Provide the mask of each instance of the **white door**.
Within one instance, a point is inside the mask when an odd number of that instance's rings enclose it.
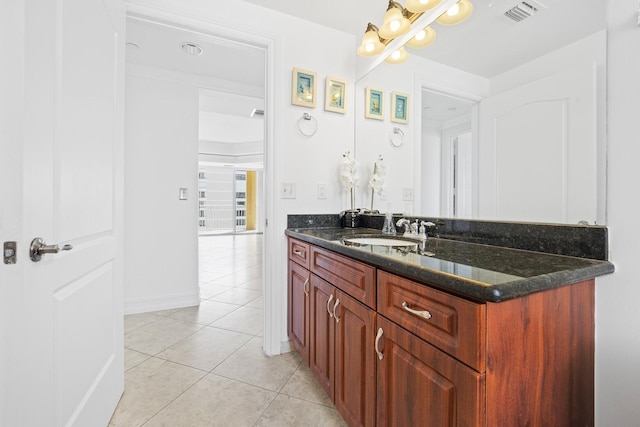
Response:
[[[583,219],[593,224],[597,215],[597,188],[598,184],[595,65],[585,64],[483,100],[480,109],[479,182],[478,195],[479,217],[487,219],[565,223],[577,223]]]
[[[0,426],[103,426],[107,424],[123,389],[122,244],[122,153],[124,58],[123,48],[124,10],[118,0],[23,0],[2,3],[2,33],[3,69],[7,63],[10,71],[3,71],[2,88],[9,106],[3,109],[2,141],[0,145],[1,193],[9,195],[0,206],[0,241],[17,241],[17,264],[2,264],[0,292],[2,355],[0,370]],[[30,241],[40,236],[47,244],[72,245],[72,250],[44,255],[38,263],[29,258]],[[4,37],[11,34],[10,44]],[[3,80],[12,77],[11,84]]]

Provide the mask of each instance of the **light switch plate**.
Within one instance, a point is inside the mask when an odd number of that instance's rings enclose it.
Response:
[[[413,188],[403,188],[403,201],[413,201]]]
[[[326,184],[318,183],[317,188],[317,198],[320,199],[327,199],[327,186]]]
[[[284,199],[295,199],[296,197],[296,184],[294,183],[282,183],[281,190],[281,198]]]

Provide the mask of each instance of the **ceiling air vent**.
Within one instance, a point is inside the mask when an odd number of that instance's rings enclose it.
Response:
[[[518,4],[509,10],[508,10],[503,14],[509,18],[516,22],[521,22],[521,21],[534,15],[538,10],[537,8],[526,2],[521,2],[523,3]]]

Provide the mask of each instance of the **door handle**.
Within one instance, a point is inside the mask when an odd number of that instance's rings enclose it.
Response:
[[[44,254],[56,254],[61,251],[67,251],[73,249],[73,246],[68,244],[64,245],[61,248],[58,244],[51,245],[47,245],[42,238],[39,237],[32,240],[30,247],[30,257],[33,262],[39,262]]]

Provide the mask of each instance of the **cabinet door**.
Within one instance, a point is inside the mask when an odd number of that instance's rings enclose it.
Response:
[[[299,265],[289,260],[288,288],[288,296],[289,300],[288,309],[288,334],[294,346],[308,364],[309,360],[309,300],[310,272]]]
[[[377,358],[377,426],[423,426],[427,427],[446,426],[482,426],[483,420],[485,395],[484,376],[406,331],[383,317],[377,316],[378,334],[382,328],[382,335],[376,344],[384,359]]]
[[[332,400],[334,400],[334,389],[333,385],[334,369],[334,331],[335,329],[332,311],[335,298],[335,287],[323,280],[312,274],[311,276],[310,305],[310,357],[309,364],[311,369],[315,376]]]
[[[375,312],[339,290],[336,290],[335,325],[335,396],[334,401],[339,412],[350,426],[375,426],[376,389],[374,340],[375,326]]]

